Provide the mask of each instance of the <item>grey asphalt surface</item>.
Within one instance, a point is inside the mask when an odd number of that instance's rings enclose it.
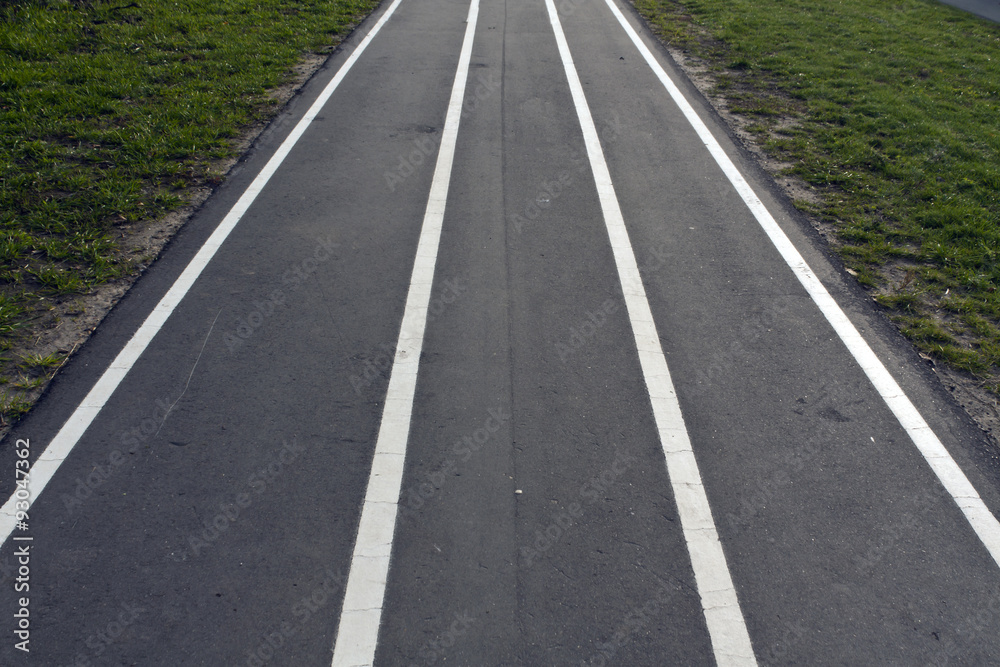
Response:
[[[996,0],[940,0],[945,4],[958,8],[995,22],[1000,22],[1000,1]]]
[[[468,9],[463,0],[404,0],[31,508],[31,653],[14,649],[13,542],[0,549],[3,665],[328,665],[394,348]],[[376,665],[713,664],[712,651],[582,138],[543,3],[485,1],[481,6],[418,383]],[[1000,570],[602,2],[567,0],[559,10],[611,171],[755,651],[760,664],[1000,664]],[[15,439],[28,437],[37,456],[361,39],[384,7],[347,40],[57,378],[39,407],[0,445],[0,491],[12,493]],[[995,451],[910,349],[824,253],[817,239],[688,85],[684,90],[762,199],[955,457],[994,513],[1000,509],[1000,475]],[[683,80],[663,53],[659,59],[678,82]]]

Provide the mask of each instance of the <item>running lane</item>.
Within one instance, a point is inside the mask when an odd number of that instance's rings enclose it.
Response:
[[[738,148],[625,6],[600,0],[528,1],[406,0],[380,8],[337,52],[61,374],[39,407],[0,446],[0,481],[6,497],[14,493],[18,440],[55,473],[0,552],[3,664],[272,665],[989,664],[1000,660],[1000,577],[985,516],[975,529],[959,506],[998,510],[1000,482],[990,446],[831,262],[801,220]],[[199,250],[307,115],[303,133],[175,308],[57,467],[41,454]],[[843,340],[732,181],[728,159],[752,191],[807,264],[902,389],[944,447],[927,460],[854,356],[859,342]],[[980,497],[953,498],[934,470],[961,470]],[[654,67],[678,84],[708,133],[700,136]],[[29,597],[30,654],[16,649],[17,612]],[[29,544],[29,592],[16,592],[18,554]],[[307,110],[340,71],[344,78],[314,115]]]

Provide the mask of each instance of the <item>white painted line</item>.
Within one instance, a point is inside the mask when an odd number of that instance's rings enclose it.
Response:
[[[599,139],[553,0],[545,1],[583,134],[615,260],[655,421],[657,426],[668,472],[717,664],[721,666],[757,664],[743,616],[720,541],[683,417],[652,315],[631,244]]]
[[[863,370],[934,472],[958,505],[996,563],[1000,566],[1000,524],[987,507],[964,473],[920,414],[918,410],[848,318],[771,215],[679,89],[669,77],[612,0],[605,0],[610,9],[689,122],[784,259]]]
[[[394,12],[402,0],[395,0],[350,56],[240,198],[133,336],[120,352],[36,461],[30,471],[30,504],[35,501],[122,381],[240,220],[366,48]],[[0,545],[7,540],[16,526],[15,513],[16,499],[13,494],[0,510]]]
[[[332,661],[332,667],[372,666],[375,657],[403,475],[404,463],[421,351],[451,175],[479,8],[479,0],[472,0],[468,13],[466,30],[451,94],[415,258],[395,355],[392,365],[384,408],[349,572]]]

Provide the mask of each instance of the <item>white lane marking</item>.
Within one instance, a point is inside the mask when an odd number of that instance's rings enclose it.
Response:
[[[710,507],[651,311],[600,142],[553,0],[545,1],[583,134],[620,280],[668,472],[716,660],[718,665],[757,665],[756,660]]]
[[[612,0],[605,1],[640,52],[680,109],[784,259],[863,370],[945,488],[949,492],[996,563],[1000,566],[1000,523],[987,507],[967,477],[902,389],[842,310],[771,215],[679,89],[669,77]]]
[[[346,587],[344,601],[335,642],[332,667],[353,667],[373,664],[382,612],[400,494],[413,402],[435,268],[479,9],[479,0],[472,0],[469,10],[466,30],[449,103],[419,240],[395,356],[392,364],[386,398]]]
[[[30,470],[30,504],[35,501],[125,377],[265,186],[366,48],[394,12],[402,0],[395,0],[350,56],[264,167],[129,341],[38,458]],[[8,539],[16,525],[15,515],[16,499],[13,494],[0,510],[0,546]]]

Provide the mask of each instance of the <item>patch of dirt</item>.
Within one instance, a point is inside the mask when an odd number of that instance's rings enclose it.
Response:
[[[732,111],[730,101],[718,88],[718,77],[704,60],[691,54],[688,50],[666,44],[666,49],[692,82],[729,126],[744,148],[752,154],[761,166],[771,174],[775,181],[792,201],[800,201],[810,205],[822,204],[822,193],[807,183],[784,172],[793,165],[777,159],[764,150],[757,135],[747,128],[760,124],[759,120]],[[768,119],[767,132],[772,137],[797,125],[797,121],[792,115]],[[733,81],[728,89],[737,92],[752,92],[749,88],[741,87],[739,73],[730,71],[726,73]],[[832,232],[832,227],[825,232]]]
[[[0,389],[8,400],[15,397],[19,401],[33,406],[44,393],[58,369],[31,371],[18,366],[18,362],[27,355],[64,355],[60,368],[89,337],[107,314],[156,259],[173,236],[215,191],[213,187],[199,186],[176,193],[186,204],[161,218],[118,227],[119,243],[125,257],[135,262],[136,270],[132,275],[97,287],[87,294],[62,297],[48,297],[41,299],[29,326],[20,339],[5,355],[5,359],[0,365],[0,374],[16,381],[20,378],[42,380],[42,385],[32,389],[12,389],[9,385]],[[268,92],[269,97],[277,102],[275,116],[333,53],[337,45],[332,45],[322,54],[313,53],[305,55],[291,70],[292,76],[283,84]],[[234,156],[208,164],[210,171],[225,176],[253,144],[270,121],[260,121],[247,129],[233,144]],[[0,423],[0,441],[5,437],[13,423]]]
[[[1000,441],[1000,408],[997,396],[986,390],[981,382],[969,374],[949,368],[941,364],[937,364],[924,355],[920,355],[934,365],[932,369],[959,404],[960,404],[996,446]]]
[[[955,399],[976,422],[993,443],[1000,448],[1000,399],[985,387],[990,380],[981,379],[968,372],[953,368],[922,352],[917,353],[928,364]],[[975,340],[953,313],[939,307],[937,303],[920,292],[919,274],[927,266],[904,261],[895,261],[883,266],[883,274],[888,280],[887,284],[868,291],[878,296],[892,296],[911,293],[923,304],[920,315],[931,320],[936,325],[948,332],[959,346],[970,349],[975,345]]]

